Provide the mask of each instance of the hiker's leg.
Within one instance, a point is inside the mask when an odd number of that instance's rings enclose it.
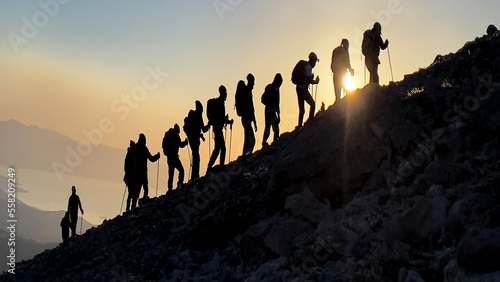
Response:
[[[303,123],[303,117],[305,113],[305,106],[303,97],[303,89],[297,86],[296,88],[298,100],[299,111],[299,115],[298,126],[301,127]]]
[[[341,91],[343,84],[342,79],[340,74],[334,74],[334,83],[335,99],[335,103],[339,102],[341,98]]]
[[[182,185],[184,180],[184,176],[185,172],[181,162],[178,156],[177,155],[176,164],[177,162],[176,167],[178,169],[179,173],[177,187],[178,188]]]
[[[272,118],[269,112],[270,112],[270,110],[266,108],[265,111],[265,127],[264,132],[263,139],[262,143],[264,144],[266,143],[268,139],[270,134],[271,122],[271,118]]]
[[[194,141],[192,144],[190,143],[191,148],[192,152],[192,162],[193,160],[192,169],[191,180],[193,180],[197,178],[199,178],[200,158],[200,154],[199,151],[200,145],[198,141],[197,145]]]
[[[172,160],[173,156],[167,156],[168,162],[167,160],[168,166],[168,191],[172,190],[173,186],[173,181],[175,168],[175,164]]]
[[[315,102],[308,90],[306,93],[306,101],[310,106],[309,119],[312,119],[314,117],[315,111]]]

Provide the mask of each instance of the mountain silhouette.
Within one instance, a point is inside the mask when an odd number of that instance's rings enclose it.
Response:
[[[87,156],[83,156],[80,164],[76,167],[72,167],[66,160],[69,153],[68,147],[77,152],[77,148],[78,142],[57,132],[33,126],[27,126],[15,120],[11,120],[0,122],[0,133],[2,137],[0,140],[0,154],[1,160],[0,164],[12,166],[18,168],[33,169],[51,172],[55,172],[53,166],[54,162],[67,166],[73,170],[71,174],[90,178],[121,182],[123,175],[123,171],[122,164],[126,151],[116,149],[106,146],[93,146],[92,152]]]
[[[74,281],[108,280],[231,281],[312,281],[461,281],[469,279],[476,281],[492,281],[500,279],[500,189],[500,152],[497,148],[500,143],[500,39],[498,33],[468,42],[457,53],[436,57],[433,64],[387,86],[369,85],[355,92],[319,114],[300,130],[284,134],[271,146],[222,167],[215,167],[209,174],[163,196],[151,199],[135,209],[91,229],[71,242],[67,250],[59,247],[43,252],[31,260],[17,264],[15,278],[23,280]],[[0,280],[11,280],[15,277],[4,274]]]

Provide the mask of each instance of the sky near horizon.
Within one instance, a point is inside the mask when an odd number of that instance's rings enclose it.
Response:
[[[388,39],[395,81],[402,80],[404,76],[432,63],[436,55],[457,51],[464,43],[484,34],[487,26],[496,20],[500,11],[500,2],[491,0],[483,1],[448,0],[436,1],[387,0],[319,1],[278,0],[274,1],[217,0],[203,1],[136,1],[56,0],[22,1],[9,0],[0,2],[0,91],[3,102],[0,106],[0,121],[15,119],[22,123],[56,131],[78,141],[88,141],[125,150],[130,139],[137,140],[138,133],[145,132],[151,152],[160,151],[164,132],[178,122],[182,127],[183,120],[198,98],[205,106],[207,100],[218,95],[218,88],[222,83],[229,90],[226,111],[235,121],[232,160],[241,154],[242,136],[241,122],[233,108],[236,83],[250,72],[257,78],[253,94],[258,126],[256,150],[260,148],[264,126],[263,107],[259,100],[263,90],[278,71],[285,78],[281,90],[282,132],[293,130],[297,123],[298,108],[295,90],[290,80],[291,71],[298,60],[305,59],[312,50],[321,60],[313,71],[321,80],[318,91],[318,110],[321,102],[331,105],[334,99],[330,63],[332,50],[339,45],[342,38],[349,38],[352,67],[356,70],[355,85],[363,88],[363,66],[359,48],[363,31],[378,21],[383,25],[382,36]],[[387,51],[382,51],[380,68],[381,84],[387,84],[391,79]],[[208,146],[204,144],[201,150],[202,157],[201,174],[205,171]]]

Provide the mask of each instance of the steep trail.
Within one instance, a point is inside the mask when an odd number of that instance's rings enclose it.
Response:
[[[18,263],[15,279],[65,281],[119,280],[134,279],[140,280],[249,281],[311,280],[336,281],[423,279],[427,280],[500,279],[500,264],[494,251],[500,250],[500,185],[500,110],[500,36],[496,35],[469,42],[456,53],[437,57],[433,65],[405,77],[403,81],[382,87],[371,85],[357,91],[329,109],[320,113],[301,130],[283,134],[275,144],[251,155],[215,169],[206,176],[158,198],[152,199],[138,208],[89,230],[71,242],[68,248],[58,247],[40,254],[30,261]],[[2,275],[0,280],[11,280],[14,276]]]

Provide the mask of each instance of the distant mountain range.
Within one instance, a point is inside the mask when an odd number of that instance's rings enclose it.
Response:
[[[16,230],[16,234],[25,238],[41,243],[60,242],[62,239],[61,235],[60,222],[64,215],[64,211],[43,211],[25,204],[17,198],[16,203],[16,215],[18,222]],[[0,189],[0,207],[7,209],[7,193],[2,189]],[[0,214],[0,222],[5,223],[7,219],[7,212],[2,211]],[[83,229],[85,230],[93,226],[93,225],[84,220]],[[0,176],[1,183],[7,183],[7,178]],[[0,230],[6,230],[7,225],[0,225]]]
[[[46,249],[52,248],[56,246],[62,241],[60,223],[61,220],[64,215],[64,211],[43,211],[25,204],[17,198],[16,203],[16,218],[18,221],[16,224],[16,257],[17,261],[29,259]],[[0,220],[3,224],[0,227],[0,254],[7,254],[10,247],[7,244],[9,233],[7,229],[7,193],[2,189],[0,189],[0,207],[6,210],[0,213]],[[6,270],[6,264],[7,260],[6,255],[0,259],[0,271]],[[82,230],[87,230],[93,226],[84,219]],[[1,183],[7,183],[6,177],[0,176]],[[77,234],[81,230],[78,227]]]
[[[20,168],[41,170],[55,172],[53,164],[57,163],[72,169],[71,174],[89,178],[107,180],[116,182],[121,181],[123,174],[123,162],[126,152],[125,150],[120,150],[105,146],[97,146],[93,147],[92,151],[88,156],[84,156],[80,162],[69,163],[67,160],[69,154],[68,147],[76,153],[79,142],[73,140],[68,137],[54,131],[44,129],[34,126],[27,126],[15,120],[9,120],[0,122],[0,165],[9,166]],[[75,161],[74,157],[70,157],[70,162]]]

